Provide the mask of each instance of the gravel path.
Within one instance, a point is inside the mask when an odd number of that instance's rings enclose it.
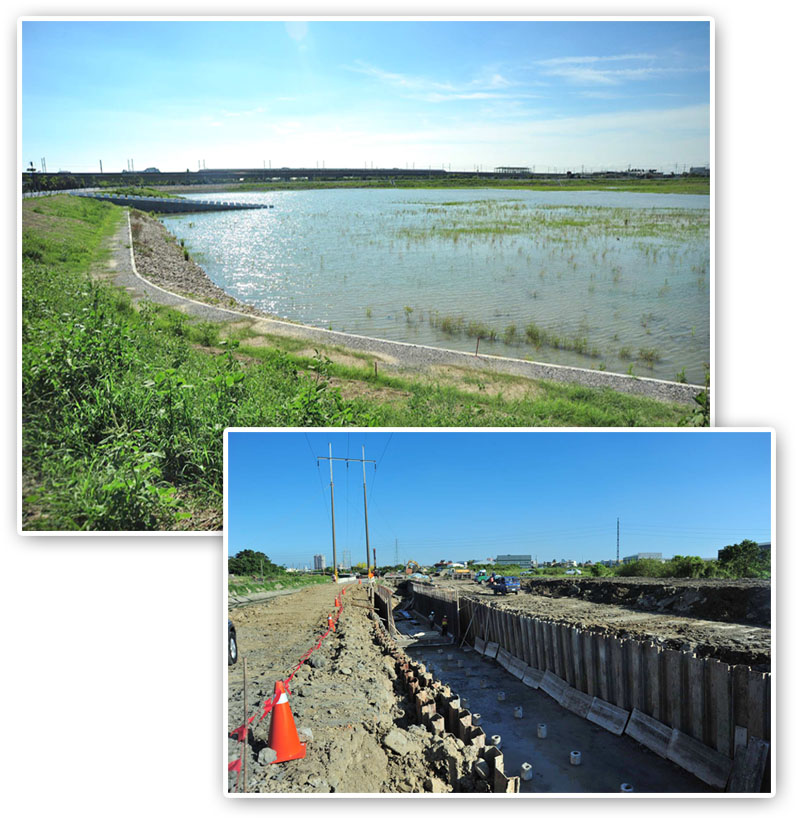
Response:
[[[296,324],[271,317],[256,309],[238,302],[210,281],[204,271],[192,261],[185,260],[182,248],[158,221],[133,212],[116,235],[113,264],[117,274],[115,282],[128,289],[134,297],[146,296],[155,302],[177,307],[204,320],[232,322],[247,319],[254,320],[253,331],[292,337],[326,345],[342,347],[375,355],[391,368],[419,371],[436,366],[451,366],[486,372],[501,373],[541,380],[548,380],[599,388],[605,387],[621,392],[673,403],[692,404],[694,397],[705,390],[701,386],[630,376],[616,373],[492,356],[374,338]]]

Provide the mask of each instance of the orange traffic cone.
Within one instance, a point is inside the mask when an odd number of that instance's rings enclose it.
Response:
[[[305,742],[300,742],[283,682],[278,680],[275,684],[274,698],[275,702],[273,707],[268,739],[268,746],[276,752],[277,758],[271,763],[278,763],[290,760],[305,758],[306,752]]]
[[[338,596],[335,599],[335,607],[338,608],[340,607],[340,604]]]
[[[333,620],[332,616],[328,615],[328,624],[329,630],[334,631],[335,631],[335,623]]]

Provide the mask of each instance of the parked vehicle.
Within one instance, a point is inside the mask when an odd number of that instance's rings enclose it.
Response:
[[[518,594],[521,586],[519,578],[511,576],[496,576],[493,582],[489,583],[488,587],[492,589],[495,594],[507,594],[511,593]]]
[[[228,665],[232,665],[236,663],[238,659],[238,646],[236,632],[235,628],[232,622],[228,619]]]
[[[565,573],[565,575],[582,575],[582,574],[581,570],[577,569],[568,569]]]

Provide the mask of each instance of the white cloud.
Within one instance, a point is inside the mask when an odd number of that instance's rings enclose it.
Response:
[[[655,59],[655,55],[649,54],[624,54],[622,55],[600,56],[583,56],[563,57],[546,59],[537,61],[538,65],[552,66],[567,65],[586,64],[602,62],[611,62],[629,60],[638,60]]]
[[[345,66],[347,70],[366,75],[424,101],[437,102],[452,100],[475,100],[491,98],[497,90],[510,88],[515,84],[495,70],[485,75],[461,82],[440,81],[425,77],[387,71],[358,60],[355,65]]]

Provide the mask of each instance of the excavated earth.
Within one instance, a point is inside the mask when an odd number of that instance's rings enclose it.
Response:
[[[414,704],[408,701],[397,677],[394,661],[377,645],[365,588],[348,585],[344,608],[336,628],[295,675],[290,686],[290,706],[301,737],[308,737],[306,758],[272,765],[267,745],[270,716],[259,722],[262,702],[273,695],[275,681],[287,678],[303,655],[327,629],[327,615],[334,612],[334,599],[341,586],[312,586],[297,593],[229,610],[229,616],[236,626],[240,660],[228,669],[228,725],[231,732],[243,723],[243,659],[247,658],[248,715],[258,712],[247,741],[247,791],[262,793],[441,793],[454,791],[450,783],[453,761],[458,772],[458,789],[463,792],[478,786],[469,772],[478,756],[478,747],[467,746],[454,736],[435,736],[416,723]],[[228,760],[239,759],[242,746],[236,739],[228,739]],[[229,773],[229,792],[237,791],[236,773]]]
[[[490,590],[471,581],[435,581],[434,587],[446,588],[491,606],[587,630],[618,636],[654,641],[669,648],[694,651],[698,656],[713,657],[730,664],[745,664],[763,673],[771,670],[771,626],[770,584],[768,580],[719,580],[567,577],[524,580],[520,595],[496,595]]]

